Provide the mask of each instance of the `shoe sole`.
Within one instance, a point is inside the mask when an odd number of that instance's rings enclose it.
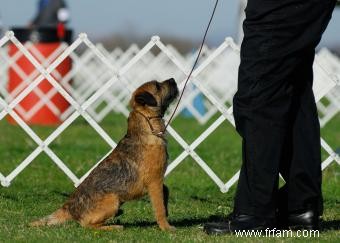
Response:
[[[294,231],[301,230],[319,230],[319,227],[315,227],[311,225],[294,225],[292,226],[288,226],[289,229]]]

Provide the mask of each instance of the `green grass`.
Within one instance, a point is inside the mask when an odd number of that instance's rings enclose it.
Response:
[[[231,213],[235,186],[227,193],[223,194],[211,180],[192,159],[188,158],[173,171],[166,179],[166,183],[170,189],[170,212],[169,221],[178,229],[173,233],[167,233],[159,230],[153,217],[151,206],[147,198],[127,203],[123,205],[124,214],[110,221],[110,223],[120,223],[126,227],[123,231],[105,232],[81,228],[75,221],[62,226],[35,228],[29,228],[26,223],[50,213],[61,205],[74,188],[72,183],[58,168],[44,152],[36,158],[12,183],[9,188],[0,188],[0,242],[134,242],[222,242],[231,241],[235,242],[240,239],[235,236],[208,236],[202,232],[200,226],[214,215],[222,216]],[[49,146],[71,169],[79,177],[83,174],[110,149],[84,120],[79,119]],[[204,142],[196,150],[201,157],[210,165],[225,182],[230,177],[240,168],[241,154],[240,139],[232,127],[226,121]],[[339,179],[340,167],[334,163],[324,171],[323,187],[325,206],[323,230],[319,238],[307,239],[313,241],[331,241],[335,242],[339,239],[340,211],[340,194]],[[0,124],[0,172],[7,175],[36,147],[35,143],[26,135],[20,127],[11,125],[3,120]],[[189,144],[210,124],[199,126],[192,119],[179,118],[174,121],[174,126]],[[123,117],[111,115],[100,124],[116,141],[124,134],[126,127],[126,122]],[[322,130],[322,135],[333,148],[340,147],[340,114]],[[260,241],[306,241],[302,238],[246,238],[242,238],[247,242]],[[181,153],[181,147],[173,140],[169,138],[169,151],[171,160]],[[33,127],[34,131],[42,138],[46,138],[55,128],[47,127]]]

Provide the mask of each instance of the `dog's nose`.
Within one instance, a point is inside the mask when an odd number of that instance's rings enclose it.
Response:
[[[174,78],[170,78],[172,79],[169,79],[170,84],[174,84],[172,85],[176,84],[177,86],[177,84]]]
[[[165,80],[165,82],[169,82],[167,83],[174,85],[172,84],[176,84],[175,80],[173,79],[175,78],[169,78],[171,79]]]

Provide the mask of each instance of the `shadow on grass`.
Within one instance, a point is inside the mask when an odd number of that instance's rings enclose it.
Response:
[[[332,220],[330,221],[322,221],[320,225],[321,232],[322,231],[339,230],[340,230],[340,220]]]
[[[170,221],[170,224],[178,228],[182,228],[203,225],[204,223],[211,222],[220,222],[228,220],[228,216],[214,215],[211,216],[198,218],[190,219],[192,218],[187,218],[178,220],[174,220]],[[320,231],[323,232],[325,231],[340,230],[340,220],[333,220],[329,221],[322,221],[320,227]],[[156,222],[144,221],[140,221],[138,222],[128,223],[124,223],[123,226],[127,228],[140,227],[153,227],[157,225]]]
[[[205,223],[215,221],[223,221],[227,218],[226,217],[214,215],[211,216],[198,218],[187,218],[176,220],[170,220],[169,223],[174,226],[178,228],[190,227],[195,226],[199,226]],[[152,227],[158,224],[155,223],[157,222],[144,221],[140,221],[138,222],[128,223],[124,223],[123,226],[127,228],[140,227]],[[120,223],[118,219],[118,224]]]

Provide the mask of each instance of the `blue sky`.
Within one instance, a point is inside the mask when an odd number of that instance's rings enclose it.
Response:
[[[74,28],[76,33],[82,32],[86,32],[90,38],[95,38],[113,33],[123,33],[146,36],[157,35],[177,36],[182,38],[194,40],[200,40],[202,36],[213,6],[215,0],[115,0],[67,0],[71,13],[71,19],[70,26]],[[219,45],[227,35],[236,38],[238,27],[237,21],[238,11],[238,0],[221,0],[208,37],[208,42],[213,45]],[[36,10],[37,0],[0,0],[0,14],[3,22],[6,27],[15,26],[21,26],[27,24],[34,15]],[[339,29],[340,21],[340,7],[333,14],[333,18],[323,38],[321,45],[328,45],[329,46],[340,45],[340,33]]]

